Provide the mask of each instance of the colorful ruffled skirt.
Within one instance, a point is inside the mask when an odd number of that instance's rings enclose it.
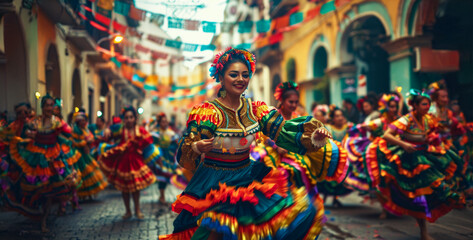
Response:
[[[347,151],[348,159],[350,162],[351,168],[347,178],[344,183],[349,188],[358,191],[361,195],[365,195],[370,193],[371,188],[369,182],[369,177],[366,171],[365,160],[365,153],[367,148],[371,141],[368,137],[358,134],[346,138],[342,144]]]
[[[106,181],[97,161],[89,154],[81,150],[78,151],[81,153],[81,157],[74,165],[75,169],[80,172],[82,181],[81,185],[77,192],[79,197],[85,197],[94,195],[101,191],[106,187],[108,183]]]
[[[352,192],[352,189],[347,186],[345,182],[348,178],[352,171],[353,167],[350,163],[350,161],[346,161],[345,169],[346,173],[338,175],[344,178],[342,179],[338,179],[326,178],[325,180],[317,182],[317,187],[319,192],[327,196],[343,196],[348,194]],[[339,149],[340,153],[344,154],[345,160],[347,157],[347,152],[341,145],[338,141],[331,140],[331,144],[333,149]]]
[[[104,146],[104,144],[100,145],[101,149],[109,149],[100,155],[99,162],[101,169],[107,177],[108,183],[113,185],[117,189],[123,192],[135,192],[146,188],[155,182],[156,178],[152,171],[145,163],[148,156],[143,155],[149,155],[152,159],[154,154],[153,149],[155,149],[153,144],[150,144],[150,149],[144,149],[142,155],[138,151],[139,139],[135,142],[129,142],[124,144]],[[159,150],[158,152],[155,154],[159,154]]]
[[[61,137],[57,137],[57,142],[53,144],[42,144],[33,141],[25,140],[19,137],[14,137],[10,142],[9,149],[10,163],[8,167],[8,188],[3,196],[4,201],[8,207],[30,217],[36,217],[40,215],[39,207],[48,198],[56,198],[66,200],[71,197],[72,189],[76,188],[81,183],[80,173],[75,170],[73,166],[81,156],[79,152],[72,148],[71,142]]]
[[[444,151],[439,151],[436,153],[423,150],[416,151],[412,153],[407,153],[403,148],[393,145],[388,145],[386,141],[381,138],[377,138],[367,149],[366,165],[371,179],[372,185],[376,187],[378,191],[380,200],[384,208],[396,215],[409,215],[417,218],[426,219],[431,222],[448,213],[451,209],[464,207],[465,200],[458,179],[464,172],[464,162],[456,153],[450,150]]]
[[[325,220],[323,202],[319,196],[315,184],[318,178],[325,178],[335,181],[340,181],[345,178],[348,167],[345,154],[332,141],[316,152],[310,153],[305,156],[289,153],[278,164],[271,167],[263,162],[253,160],[271,159],[263,148],[255,148],[251,154],[253,161],[248,160],[248,164],[238,168],[220,168],[202,163],[198,168],[184,191],[173,204],[173,211],[180,213],[174,222],[174,233],[159,237],[159,239],[207,239],[211,231],[222,234],[223,239],[316,239],[320,233]]]
[[[174,233],[169,235],[159,237],[159,239],[207,239],[211,231],[222,234],[224,239],[314,239],[322,229],[320,223],[324,214],[319,212],[309,199],[305,188],[289,188],[285,172],[268,167],[261,163],[249,160],[247,165],[242,168],[217,168],[203,164],[199,166],[186,189],[173,204],[173,211],[180,213],[174,222]]]

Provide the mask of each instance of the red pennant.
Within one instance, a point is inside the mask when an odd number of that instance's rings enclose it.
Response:
[[[110,22],[111,22],[110,18],[104,16],[98,13],[95,14],[95,19],[99,22],[107,26],[110,26]]]
[[[113,26],[114,30],[115,30],[123,34],[127,33],[126,32],[127,26],[121,24],[116,21],[113,21]]]

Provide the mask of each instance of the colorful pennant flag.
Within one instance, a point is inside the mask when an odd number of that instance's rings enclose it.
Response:
[[[215,33],[216,31],[216,25],[218,25],[214,22],[208,22],[204,21],[203,23],[202,21],[203,28],[203,32],[211,33]]]
[[[239,24],[238,31],[240,33],[250,33],[253,25],[253,21],[243,21],[238,23]]]
[[[270,30],[271,22],[270,20],[261,20],[256,22],[256,31],[259,33],[264,33],[269,31]]]
[[[328,13],[336,10],[335,1],[333,0],[331,1],[326,3],[322,5],[321,9],[320,10],[320,14],[326,14]]]

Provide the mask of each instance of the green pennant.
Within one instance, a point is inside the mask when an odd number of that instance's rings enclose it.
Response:
[[[320,10],[320,14],[326,14],[328,13],[336,10],[335,2],[334,0],[329,2],[328,2],[322,5],[322,6]]]

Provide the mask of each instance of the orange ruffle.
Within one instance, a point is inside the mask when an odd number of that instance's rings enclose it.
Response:
[[[428,195],[433,193],[433,191],[432,187],[436,187],[440,186],[440,185],[444,179],[445,178],[440,178],[431,183],[430,186],[429,186],[422,188],[417,189],[416,188],[414,192],[407,191],[399,186],[397,183],[397,181],[396,177],[390,174],[384,170],[383,171],[382,169],[381,174],[385,179],[386,184],[393,183],[402,193],[410,198],[414,198],[423,195]]]
[[[198,228],[199,227],[193,227],[195,228],[188,229],[184,231],[177,233],[170,234],[166,235],[158,236],[158,240],[187,240],[191,239],[194,234]]]
[[[378,136],[372,143],[368,145],[366,153],[366,167],[368,171],[369,175],[370,178],[372,182],[370,186],[375,187],[381,182],[379,178],[380,174],[379,165],[377,157],[377,149],[380,141],[386,141]]]
[[[283,197],[287,197],[287,193],[288,189],[287,185],[287,181],[283,173],[276,169],[274,169],[269,172],[267,176],[263,178],[262,182],[253,181],[248,187],[241,187],[227,186],[226,183],[219,183],[219,188],[216,190],[211,190],[204,199],[197,199],[191,196],[183,194],[179,195],[177,199],[172,206],[173,211],[179,213],[183,210],[187,210],[195,216],[198,215],[212,206],[216,205],[216,204],[228,201],[233,205],[239,201],[244,201],[249,202],[255,205],[258,203],[258,198],[254,195],[254,190],[257,190],[261,192],[268,198],[275,194],[277,194]]]
[[[278,213],[269,220],[263,223],[259,224],[240,225],[235,217],[227,214],[212,212],[205,212],[199,220],[197,224],[200,225],[202,220],[209,217],[213,222],[218,221],[223,225],[228,226],[231,230],[233,234],[238,236],[238,239],[263,239],[275,233],[280,229],[288,227],[301,212],[306,210],[309,206],[306,197],[306,192],[305,188],[300,188],[293,191],[294,199],[295,203],[289,207],[284,209]],[[304,239],[314,239],[322,231],[322,225],[321,221],[323,217],[323,211],[318,211],[309,230]]]
[[[459,200],[459,204],[455,203],[451,200],[449,200],[451,205],[443,204],[439,206],[434,209],[430,209],[431,216],[427,217],[425,212],[419,212],[404,208],[398,205],[391,201],[391,193],[388,189],[384,188],[379,190],[384,196],[377,196],[384,208],[397,215],[407,215],[411,216],[415,218],[426,219],[430,222],[434,222],[440,217],[448,213],[454,208],[461,208],[461,203],[464,203],[464,199]]]

